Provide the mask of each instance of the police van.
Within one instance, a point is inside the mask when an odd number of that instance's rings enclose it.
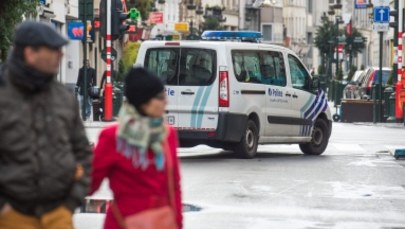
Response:
[[[294,52],[284,47],[260,43],[262,35],[258,32],[207,31],[202,34],[203,41],[146,41],[141,44],[135,65],[143,66],[156,74],[164,81],[168,100],[166,115],[167,123],[177,128],[181,146],[186,147],[202,144],[234,151],[241,158],[252,158],[256,155],[258,144],[299,144],[301,150],[304,154],[321,155],[327,147],[332,127],[331,116],[325,92],[319,88],[317,79],[313,79],[304,65]]]

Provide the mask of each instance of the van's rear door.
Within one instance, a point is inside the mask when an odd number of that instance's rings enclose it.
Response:
[[[161,46],[154,44],[144,50],[142,46],[140,51],[145,53],[145,58],[143,62],[145,67],[159,76],[166,85],[166,93],[168,101],[166,116],[168,123],[179,129],[191,130],[210,131],[216,130],[218,123],[218,98],[219,90],[217,80],[218,71],[216,51],[211,49],[187,47],[182,47],[179,42],[178,45],[164,45],[163,42]]]
[[[167,123],[175,127],[179,127],[178,111],[178,107],[177,103],[180,92],[176,82],[178,82],[177,77],[179,65],[180,47],[168,47],[163,45],[160,47],[148,47],[146,51],[141,48],[140,52],[145,52],[145,58],[143,62],[144,67],[150,71],[154,73],[165,83],[165,87],[168,103],[166,107],[166,117]]]
[[[218,84],[215,83],[218,76],[216,51],[211,49],[185,47],[180,49],[179,67],[178,72],[177,99],[177,107],[179,123],[178,124],[179,129],[202,131],[212,131],[216,130],[218,123],[218,95],[219,91]]]

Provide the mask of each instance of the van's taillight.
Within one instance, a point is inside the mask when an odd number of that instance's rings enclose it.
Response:
[[[219,106],[222,107],[229,107],[229,82],[228,71],[220,71],[219,74]]]

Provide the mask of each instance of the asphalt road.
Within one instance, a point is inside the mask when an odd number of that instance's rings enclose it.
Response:
[[[260,146],[256,159],[247,160],[235,159],[231,153],[203,146],[180,150],[182,169],[183,203],[190,207],[184,215],[185,229],[218,229],[241,228],[257,229],[280,228],[366,228],[405,228],[405,160],[395,160],[390,152],[398,148],[405,148],[405,128],[390,128],[374,126],[334,123],[332,136],[326,152],[320,156],[304,156],[296,145],[270,145]],[[101,228],[103,218],[103,214],[75,214],[77,229]],[[96,198],[107,198],[111,195],[105,183],[103,190],[96,194]],[[90,139],[96,139],[97,130],[88,129]]]

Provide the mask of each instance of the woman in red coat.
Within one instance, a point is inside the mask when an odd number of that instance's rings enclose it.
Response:
[[[165,112],[166,100],[164,86],[157,76],[141,68],[135,68],[130,70],[125,79],[125,93],[126,100],[121,108],[118,119],[118,124],[105,128],[101,133],[96,147],[93,161],[92,182],[92,194],[99,188],[104,178],[108,178],[110,187],[113,193],[115,203],[124,218],[147,209],[170,205],[168,183],[167,166],[168,154],[172,163],[174,183],[174,207],[175,219],[179,229],[182,229],[182,217],[179,162],[177,156],[178,141],[176,132],[173,128],[165,126],[163,118]],[[111,208],[107,210],[104,229],[120,229],[119,224]],[[164,140],[169,144],[165,149]],[[169,152],[163,152],[169,147]]]

